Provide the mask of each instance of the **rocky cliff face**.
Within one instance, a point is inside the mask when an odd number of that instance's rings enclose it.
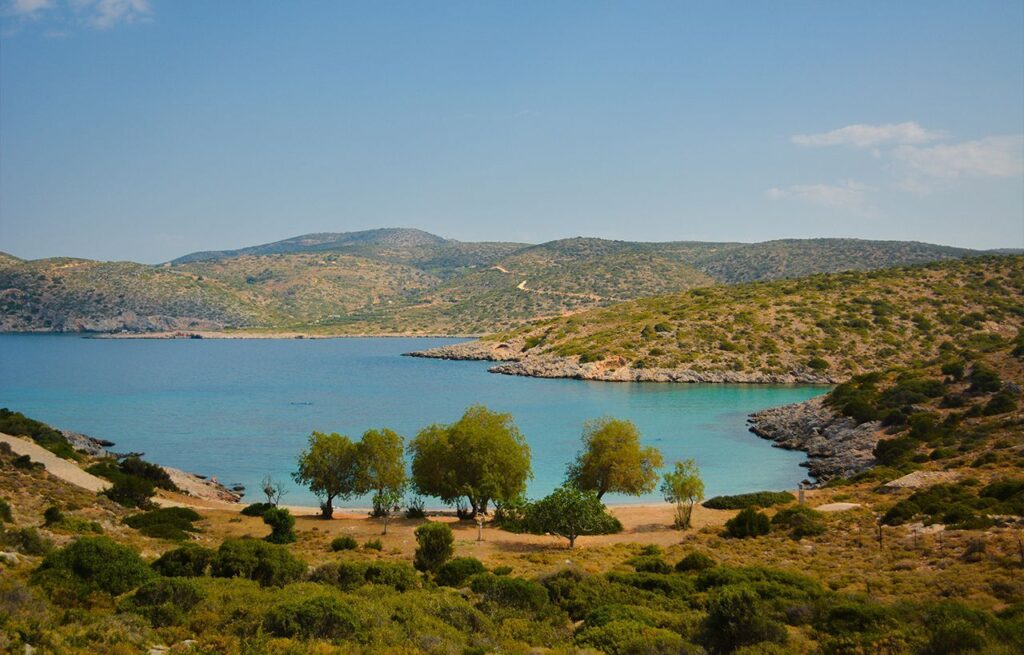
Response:
[[[806,465],[810,474],[819,484],[835,477],[847,476],[864,470],[874,465],[873,449],[881,437],[880,423],[876,421],[858,425],[850,418],[836,414],[824,404],[824,397],[819,397],[807,401],[768,409],[752,414],[749,420],[751,432],[770,440],[778,447],[806,452],[809,456]]]
[[[840,381],[830,376],[807,371],[797,371],[781,374],[773,374],[745,371],[702,371],[680,368],[633,368],[626,361],[619,359],[582,363],[573,358],[531,354],[523,349],[523,340],[504,342],[478,340],[411,353],[410,356],[457,360],[481,360],[502,362],[488,370],[500,374],[550,378],[569,378],[600,381],[633,382],[780,384],[835,384]]]

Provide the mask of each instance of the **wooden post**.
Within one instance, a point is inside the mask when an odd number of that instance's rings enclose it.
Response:
[[[799,505],[803,505],[805,501],[805,491],[803,487],[801,486],[798,490],[798,503]]]

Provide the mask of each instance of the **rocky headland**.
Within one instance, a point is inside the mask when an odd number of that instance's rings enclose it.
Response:
[[[875,462],[873,451],[881,436],[880,423],[876,421],[858,425],[854,420],[837,414],[824,403],[824,397],[817,397],[807,401],[771,408],[752,414],[748,420],[751,432],[774,442],[776,447],[806,452],[809,460],[804,464],[818,485],[835,477],[848,476],[871,467]]]
[[[596,362],[580,363],[576,357],[562,357],[544,354],[535,355],[524,349],[522,339],[503,342],[480,340],[460,343],[409,353],[410,356],[453,360],[495,361],[499,363],[488,370],[493,373],[546,378],[569,378],[585,380],[623,382],[780,384],[835,384],[841,381],[831,376],[809,370],[793,371],[786,373],[764,373],[755,371],[697,370],[685,368],[636,368],[623,358],[613,358]]]

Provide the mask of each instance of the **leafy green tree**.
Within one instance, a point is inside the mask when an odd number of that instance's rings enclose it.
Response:
[[[358,494],[357,475],[357,448],[348,437],[335,433],[327,434],[314,431],[309,438],[309,447],[298,456],[298,469],[292,476],[296,483],[306,485],[319,497],[323,498],[321,505],[322,517],[329,520],[333,514],[333,502],[335,498],[346,499]]]
[[[661,491],[667,502],[675,503],[675,524],[677,528],[686,529],[690,527],[693,507],[695,503],[700,502],[704,497],[704,485],[700,476],[698,467],[693,459],[688,459],[683,461],[677,461],[674,470],[663,475],[663,482],[661,486]]]
[[[606,508],[593,491],[579,489],[570,485],[566,485],[557,489],[546,497],[531,504],[527,511],[527,523],[533,532],[554,534],[568,539],[570,549],[574,547],[575,541],[579,536],[611,533],[621,530],[621,524],[606,512]]]
[[[356,484],[358,494],[373,493],[373,514],[384,519],[384,531],[386,535],[390,516],[398,507],[401,502],[406,483],[406,472],[404,455],[405,449],[404,438],[388,428],[377,430],[370,430],[364,433],[357,447]]]
[[[418,544],[414,557],[414,567],[421,571],[437,571],[444,563],[450,559],[453,553],[453,535],[450,526],[445,523],[429,522],[418,527],[415,531],[415,536]]]
[[[640,435],[635,425],[629,421],[605,417],[585,423],[582,439],[583,449],[567,470],[567,482],[581,489],[594,491],[600,500],[606,492],[640,495],[654,490],[658,477],[656,470],[663,465],[662,455],[655,447],[641,448]]]
[[[509,414],[493,412],[483,406],[478,405],[469,408],[460,420],[450,425],[432,425],[423,429],[410,444],[409,449],[412,456],[412,480],[418,494],[440,497],[445,503],[454,504],[464,498],[468,503],[474,517],[478,511],[486,513],[490,501],[503,502],[519,497],[525,491],[526,481],[532,477],[529,447]]]

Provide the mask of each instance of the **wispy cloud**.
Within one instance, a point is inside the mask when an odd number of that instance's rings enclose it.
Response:
[[[774,187],[765,192],[768,198],[774,200],[782,200],[791,199],[822,207],[834,209],[848,209],[862,211],[867,211],[866,198],[866,193],[870,190],[869,186],[854,180],[846,180],[834,185],[824,184],[816,184],[794,185],[786,187]]]
[[[827,132],[795,135],[791,138],[792,142],[798,145],[810,147],[835,146],[850,146],[858,148],[873,148],[885,145],[905,145],[926,143],[944,138],[945,134],[939,131],[927,130],[915,122],[881,124],[880,125],[858,124],[850,125]]]
[[[35,21],[39,21],[45,25],[77,25],[100,30],[110,29],[119,24],[146,21],[152,18],[152,9],[149,0],[7,0],[2,14],[15,23],[15,27]],[[54,33],[66,34],[66,30],[47,29],[44,34],[48,36]]]
[[[151,19],[151,9],[148,0],[72,0],[83,7],[87,22],[93,27],[99,29],[108,29],[120,23],[130,23]]]
[[[1024,135],[989,136],[976,140],[957,143],[939,144],[925,147],[901,146],[893,151],[894,158],[908,167],[912,172],[936,178],[953,179],[968,177],[1012,177],[1024,174]]]
[[[18,16],[33,16],[44,10],[54,7],[54,0],[11,0],[8,6],[7,13]]]

